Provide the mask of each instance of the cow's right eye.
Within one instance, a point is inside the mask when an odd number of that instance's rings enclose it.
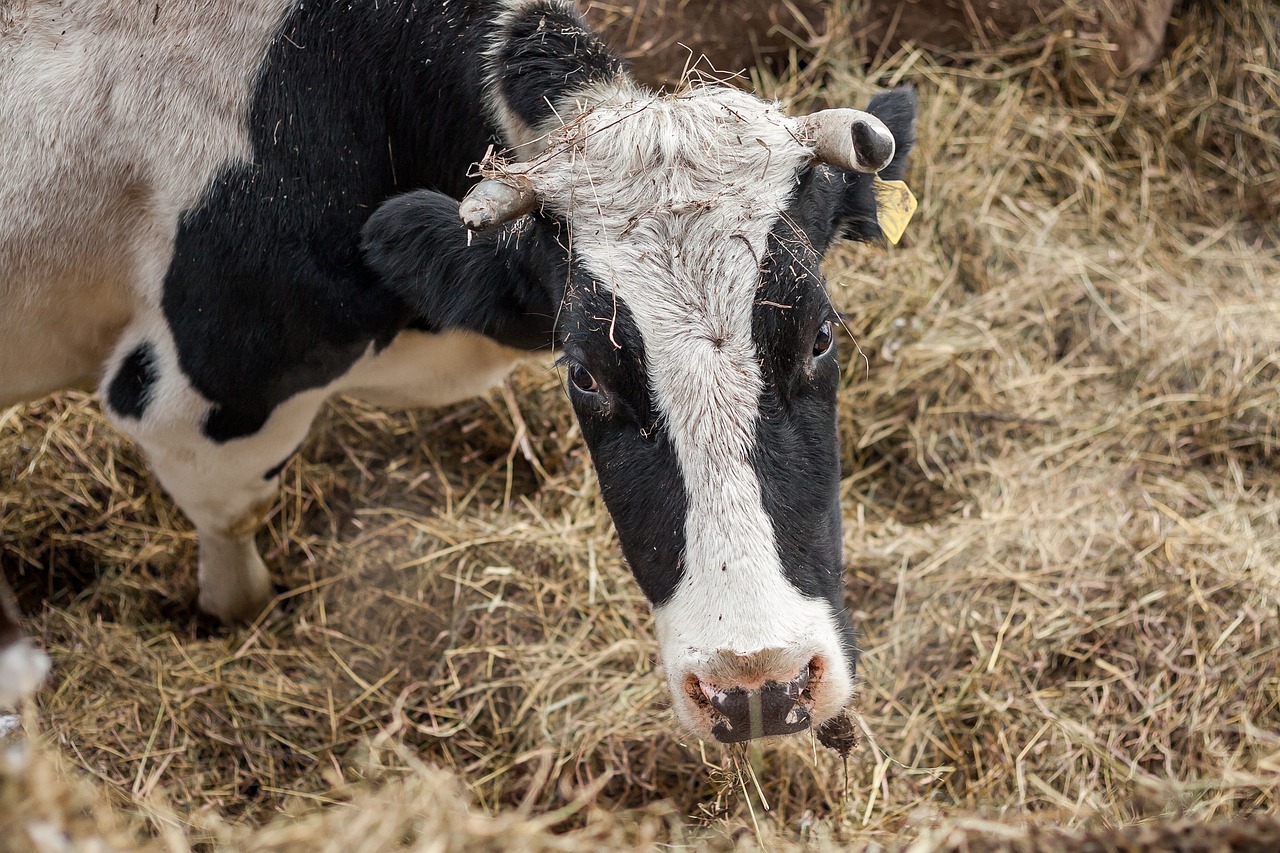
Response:
[[[576,363],[572,363],[568,371],[570,380],[577,389],[584,393],[593,394],[599,392],[600,386],[592,374],[584,367],[580,364]]]
[[[828,320],[820,326],[814,341],[812,355],[814,359],[819,358],[831,350],[834,341],[833,334],[832,321]]]

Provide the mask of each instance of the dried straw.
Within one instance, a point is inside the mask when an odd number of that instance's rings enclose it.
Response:
[[[863,630],[858,750],[843,763],[803,738],[734,751],[684,740],[672,726],[645,603],[626,572],[557,376],[543,363],[522,369],[507,389],[446,410],[393,413],[345,402],[331,408],[285,476],[284,496],[260,542],[287,591],[272,614],[252,628],[211,632],[192,619],[194,536],[128,445],[78,393],[0,412],[0,557],[30,617],[26,627],[55,659],[54,681],[25,715],[30,754],[0,770],[0,847],[41,850],[216,845],[248,850],[587,849],[693,844],[789,849],[876,845],[913,850],[1124,849],[1274,849],[1276,824],[1243,816],[1280,811],[1280,106],[1280,7],[1264,0],[1212,0],[1178,10],[1167,59],[1149,75],[1108,91],[1063,87],[1078,60],[1070,45],[1050,40],[962,67],[942,67],[916,51],[882,58],[868,83],[859,57],[826,49],[800,74],[758,81],[800,107],[858,104],[878,85],[912,80],[921,90],[920,148],[909,179],[922,205],[900,248],[842,247],[828,263],[833,293],[858,341],[848,345],[841,408],[850,607]]]

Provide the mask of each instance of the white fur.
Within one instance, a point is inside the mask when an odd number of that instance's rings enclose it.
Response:
[[[29,696],[41,685],[49,670],[49,659],[25,639],[21,639],[0,650],[0,708],[12,708]]]
[[[853,687],[835,616],[828,602],[804,597],[785,577],[774,533],[749,456],[754,441],[763,381],[752,336],[752,315],[767,236],[789,204],[800,172],[814,153],[779,107],[729,88],[701,88],[676,96],[659,96],[615,81],[578,94],[580,104],[543,152],[514,168],[532,180],[542,204],[568,219],[575,259],[629,306],[644,342],[652,391],[677,453],[688,497],[684,577],[671,601],[655,610],[661,649],[679,715],[691,727],[702,730],[680,684],[690,671],[711,684],[729,675],[716,665],[726,651],[746,655],[759,652],[778,663],[777,679],[787,680],[816,655],[824,657],[825,681],[813,717],[820,722],[845,706]]]
[[[376,405],[391,407],[444,406],[476,396],[500,382],[518,362],[528,356],[526,352],[503,346],[484,336],[463,331],[434,334],[407,331],[402,333],[381,353],[371,351],[336,383],[334,390],[356,397]]]

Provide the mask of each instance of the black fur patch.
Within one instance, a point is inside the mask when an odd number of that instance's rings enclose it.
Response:
[[[642,591],[655,608],[669,601],[683,576],[687,498],[675,449],[661,425],[650,394],[644,344],[626,301],[601,289],[584,276],[578,276],[568,295],[562,319],[562,341],[566,357],[588,369],[602,388],[598,394],[586,394],[569,383],[569,395],[596,468],[602,496],[614,522],[623,552]]]
[[[601,37],[585,24],[572,4],[551,0],[545,0],[523,7],[518,16],[508,25],[496,54],[497,83],[502,97],[509,108],[531,128],[543,127],[555,117],[554,107],[559,98],[579,90],[594,81],[610,80],[626,69],[626,63],[611,53]]]
[[[197,390],[214,404],[203,429],[212,440],[225,441],[257,432],[278,404],[304,390],[327,384],[347,370],[371,345],[385,345],[403,328],[416,322],[412,309],[365,266],[360,251],[360,229],[379,204],[405,189],[429,186],[460,196],[471,182],[467,170],[496,138],[488,127],[479,96],[483,85],[480,57],[490,37],[496,2],[457,0],[452,7],[400,0],[376,3],[298,3],[267,53],[248,112],[253,161],[229,167],[212,183],[200,207],[183,215],[164,289],[163,308],[173,331],[181,368]]]
[[[158,378],[154,348],[149,342],[144,342],[132,350],[121,363],[107,390],[107,402],[114,411],[123,416],[136,419],[143,417],[150,401],[153,387]]]
[[[304,390],[325,385],[341,375],[371,345],[386,346],[403,327],[431,330],[454,326],[477,329],[517,346],[544,346],[548,339],[548,310],[557,297],[536,293],[544,266],[537,251],[484,238],[475,252],[462,253],[466,232],[443,218],[472,182],[468,168],[498,139],[483,110],[484,61],[501,5],[493,0],[454,0],[451,5],[387,0],[376,4],[298,3],[268,51],[248,113],[253,162],[229,167],[212,183],[200,207],[183,215],[164,289],[163,307],[174,334],[181,369],[213,406],[203,427],[207,437],[222,442],[257,432],[278,404]],[[535,3],[512,24],[501,49],[505,91],[514,109],[531,122],[543,115],[547,99],[622,68],[566,3]],[[361,227],[380,204],[399,193],[423,186],[445,195],[407,199],[370,226],[365,238],[371,264],[389,277],[381,282],[361,254]],[[398,245],[421,250],[416,264],[390,250]]]

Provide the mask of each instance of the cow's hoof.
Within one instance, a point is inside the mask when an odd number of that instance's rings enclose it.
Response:
[[[226,636],[228,630],[240,625],[262,621],[262,625],[271,625],[284,618],[296,608],[296,596],[289,595],[290,587],[282,583],[272,583],[270,593],[262,604],[255,607],[249,604],[246,609],[248,615],[227,619],[206,611],[197,601],[193,616],[193,628],[197,637],[211,637]]]
[[[197,603],[200,610],[226,624],[251,622],[261,615],[274,599],[275,595],[270,576],[251,539],[224,540],[210,536],[202,537],[199,573],[200,590]]]
[[[15,707],[24,699],[33,694],[43,681],[49,670],[49,660],[45,654],[34,647],[25,639],[20,639],[0,651],[0,707]]]
[[[249,623],[261,616],[275,598],[275,591],[264,569],[260,577],[261,583],[256,581],[237,586],[210,587],[202,583],[197,605],[200,611],[216,619],[224,625]]]
[[[272,589],[269,584],[264,590],[247,591],[238,595],[212,595],[203,590],[197,601],[198,608],[203,613],[224,625],[229,625],[249,623],[261,616],[275,598]]]

